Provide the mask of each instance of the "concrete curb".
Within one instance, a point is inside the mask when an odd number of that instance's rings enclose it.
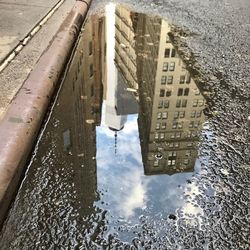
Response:
[[[28,77],[12,102],[4,117],[0,122],[0,225],[2,225],[13,197],[20,182],[20,178],[25,166],[28,157],[32,149],[45,115],[52,96],[60,76],[72,51],[73,45],[76,40],[92,0],[79,1],[78,0],[67,17],[62,24],[56,34],[49,48],[43,54],[35,67]]]

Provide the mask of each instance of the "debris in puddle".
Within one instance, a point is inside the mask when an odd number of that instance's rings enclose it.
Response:
[[[220,172],[227,176],[229,175],[229,173],[227,169],[223,169],[219,170],[222,171]]]
[[[87,118],[86,123],[91,124],[95,123],[96,122],[92,119],[88,119]]]
[[[175,216],[177,215],[171,214],[169,215],[169,219],[174,220],[176,220],[177,217]]]
[[[130,92],[135,92],[136,94],[137,90],[136,89],[130,88],[125,89]]]

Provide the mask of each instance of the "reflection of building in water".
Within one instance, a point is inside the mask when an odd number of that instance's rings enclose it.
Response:
[[[162,173],[171,174],[178,172],[189,171],[193,171],[197,152],[196,148],[198,141],[197,133],[205,119],[202,111],[204,107],[204,99],[182,61],[179,57],[176,50],[170,42],[168,34],[170,27],[165,21],[158,18],[150,18],[144,15],[139,15],[137,30],[137,34],[136,49],[138,54],[137,63],[137,74],[139,82],[140,106],[139,119],[138,119],[145,174],[158,174]]]
[[[101,116],[102,87],[101,80],[101,72],[99,69],[101,65],[101,41],[100,37],[102,32],[102,21],[96,16],[92,16],[86,24],[82,35],[77,46],[76,51],[68,70],[61,93],[59,102],[60,104],[56,110],[60,115],[62,123],[57,128],[61,131],[63,150],[65,154],[65,160],[69,164],[74,164],[74,183],[76,184],[77,194],[80,199],[80,203],[83,208],[82,213],[88,213],[96,199],[97,180],[96,173],[96,163],[95,159],[96,153],[96,133],[95,126],[100,124]],[[67,112],[67,116],[63,115]]]
[[[105,64],[104,75],[106,76],[104,82],[105,88],[104,86],[105,92],[104,99],[106,100],[105,105],[105,123],[111,130],[118,131],[122,129],[127,119],[127,115],[130,114],[137,113],[138,110],[134,95],[126,90],[128,86],[133,87],[137,87],[133,85],[133,84],[135,75],[135,64],[133,64],[133,76],[131,75],[127,76],[126,72],[132,72],[130,68],[125,67],[130,67],[131,63],[126,61],[126,64],[120,64],[121,59],[118,51],[126,49],[129,53],[129,54],[133,52],[135,57],[135,52],[129,44],[129,42],[123,40],[125,36],[128,40],[127,34],[123,31],[125,28],[125,20],[123,24],[121,21],[123,19],[118,18],[118,9],[115,8],[115,5],[109,5],[106,10],[106,19],[107,27],[109,31],[106,35],[107,47],[106,45],[107,55]],[[129,12],[125,10],[126,22],[128,23],[130,19]],[[122,41],[117,44],[117,42],[119,39]],[[135,37],[131,35],[131,40]],[[119,30],[116,28],[118,27],[122,28]],[[123,38],[122,39],[121,34],[123,34]],[[130,58],[127,56],[126,60]],[[127,25],[125,29],[128,29]],[[126,85],[131,83],[132,85]],[[117,68],[118,65],[119,71]]]
[[[115,33],[115,60],[118,67],[126,81],[129,86],[134,89],[138,89],[138,85],[136,73],[136,64],[135,41],[135,31],[137,14],[134,13],[127,9],[117,5],[115,12],[116,16],[115,17],[115,28],[116,26]]]
[[[106,49],[106,56],[107,54],[105,65],[106,65],[105,72],[106,77],[104,82],[105,94],[104,99],[106,100],[105,105],[105,124],[112,129],[118,131],[123,128],[127,118],[126,115],[117,115],[117,92],[118,78],[117,69],[114,62],[115,54],[114,50],[115,46],[115,5],[109,5],[106,10],[106,25],[107,23],[106,29],[110,30],[106,34],[106,40],[107,44]]]

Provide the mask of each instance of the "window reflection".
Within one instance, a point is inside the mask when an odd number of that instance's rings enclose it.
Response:
[[[89,119],[94,121],[91,126],[91,133],[95,133],[95,125],[100,124],[101,104],[100,94],[102,93],[105,108],[102,115],[105,124],[114,134],[114,142],[117,143],[119,132],[126,126],[127,116],[131,114],[138,114],[138,124],[142,157],[145,175],[162,174],[170,174],[193,171],[197,155],[198,133],[204,121],[203,109],[206,102],[178,54],[178,50],[172,45],[168,35],[171,28],[167,22],[157,17],[149,17],[144,14],[135,13],[120,6],[110,9],[109,15],[102,19],[102,23],[96,20],[91,24],[94,28],[93,33],[99,30],[94,37],[90,32],[89,41],[85,43],[87,48],[81,49],[86,52],[86,58],[80,58],[79,63],[83,65],[84,74],[77,73],[73,82],[74,90],[78,88],[77,81],[82,81],[83,85],[78,93],[87,99],[83,101],[88,107],[90,99],[95,100],[88,111],[90,118],[98,112],[98,117]],[[66,148],[68,144],[68,139],[65,133],[64,138]]]
[[[178,56],[178,52],[170,42],[168,34],[171,29],[167,22],[155,17],[151,17],[141,14],[136,25],[135,38],[137,61],[137,69],[138,89],[140,100],[140,109],[138,122],[139,126],[142,155],[145,175],[160,174],[170,174],[193,171],[197,155],[198,133],[204,121],[203,109],[205,102],[201,95],[199,99],[194,98],[200,93],[194,81],[187,70],[185,65]],[[155,160],[155,156],[160,150],[163,158]],[[155,46],[148,46],[149,42]],[[151,100],[149,105],[147,99]],[[171,88],[167,87],[169,84]]]
[[[110,108],[109,102],[116,106],[116,110],[113,106],[113,117],[108,118],[111,124],[120,115],[126,115],[138,112],[138,123],[141,145],[142,158],[144,166],[145,174],[149,175],[154,174],[172,174],[185,171],[188,172],[193,171],[197,155],[198,133],[204,121],[204,116],[202,111],[204,107],[205,101],[194,81],[178,54],[178,50],[172,45],[168,35],[171,30],[170,25],[165,21],[157,17],[150,17],[144,14],[135,13],[121,6],[117,6],[114,12],[113,24],[109,31],[109,36],[107,36],[107,55],[114,53],[108,50],[115,50],[112,61],[107,61],[104,75],[108,75],[105,82],[106,96],[106,108]],[[129,89],[133,90],[133,94],[124,101],[125,94],[118,91],[119,85],[124,90]],[[119,102],[128,108],[123,113],[119,113],[117,108]],[[128,107],[135,106],[134,99],[138,102],[139,108],[139,112],[132,108],[133,112],[129,112]],[[159,154],[159,147],[163,158],[159,159],[155,159],[155,155]],[[106,17],[106,20],[110,27],[110,17]],[[126,118],[121,126],[126,126]],[[112,92],[112,98],[107,96]],[[110,115],[106,111],[106,116]],[[139,96],[139,100],[136,94],[136,92]]]

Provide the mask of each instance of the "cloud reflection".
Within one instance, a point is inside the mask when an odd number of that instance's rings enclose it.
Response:
[[[117,204],[117,208],[121,214],[121,215],[127,219],[135,215],[135,209],[139,208],[143,208],[146,207],[147,199],[148,201],[147,194],[147,183],[143,183],[142,179],[141,172],[137,170],[137,171],[125,173],[119,180],[118,186],[119,185],[121,185],[121,188],[119,192],[115,195]],[[130,190],[130,192],[127,191]]]
[[[99,149],[97,153],[98,169],[98,175],[102,177],[102,178],[98,178],[98,182],[103,186],[109,187],[109,195],[108,199],[119,217],[123,217],[127,219],[134,216],[136,208],[146,208],[147,198],[147,187],[150,180],[144,181],[143,168],[141,157],[140,145],[138,143],[138,138],[137,115],[130,115],[123,130],[118,132],[117,141],[117,156],[111,149],[114,136],[114,132],[105,126],[98,128],[98,134],[102,139],[98,140],[99,145],[98,146]],[[103,178],[104,176],[108,176],[108,178]],[[104,142],[106,146],[102,145]],[[109,184],[111,181],[112,185]]]
[[[186,218],[201,214],[201,212],[198,208],[194,207],[181,198],[183,192],[190,195],[191,199],[194,195],[199,195],[199,191],[194,184],[187,184],[185,181],[191,177],[192,173],[182,173],[171,176],[163,175],[145,176],[143,170],[143,165],[141,155],[141,151],[139,139],[137,120],[137,115],[129,115],[123,130],[117,132],[117,151],[114,150],[115,137],[114,136],[115,132],[103,125],[97,128],[97,145],[98,185],[99,189],[104,195],[101,199],[102,209],[109,209],[112,216],[129,221],[136,221],[140,215],[144,213],[144,209],[151,211],[155,214],[159,213],[164,214],[175,213],[176,209],[181,209]],[[182,188],[177,187],[182,183]]]

